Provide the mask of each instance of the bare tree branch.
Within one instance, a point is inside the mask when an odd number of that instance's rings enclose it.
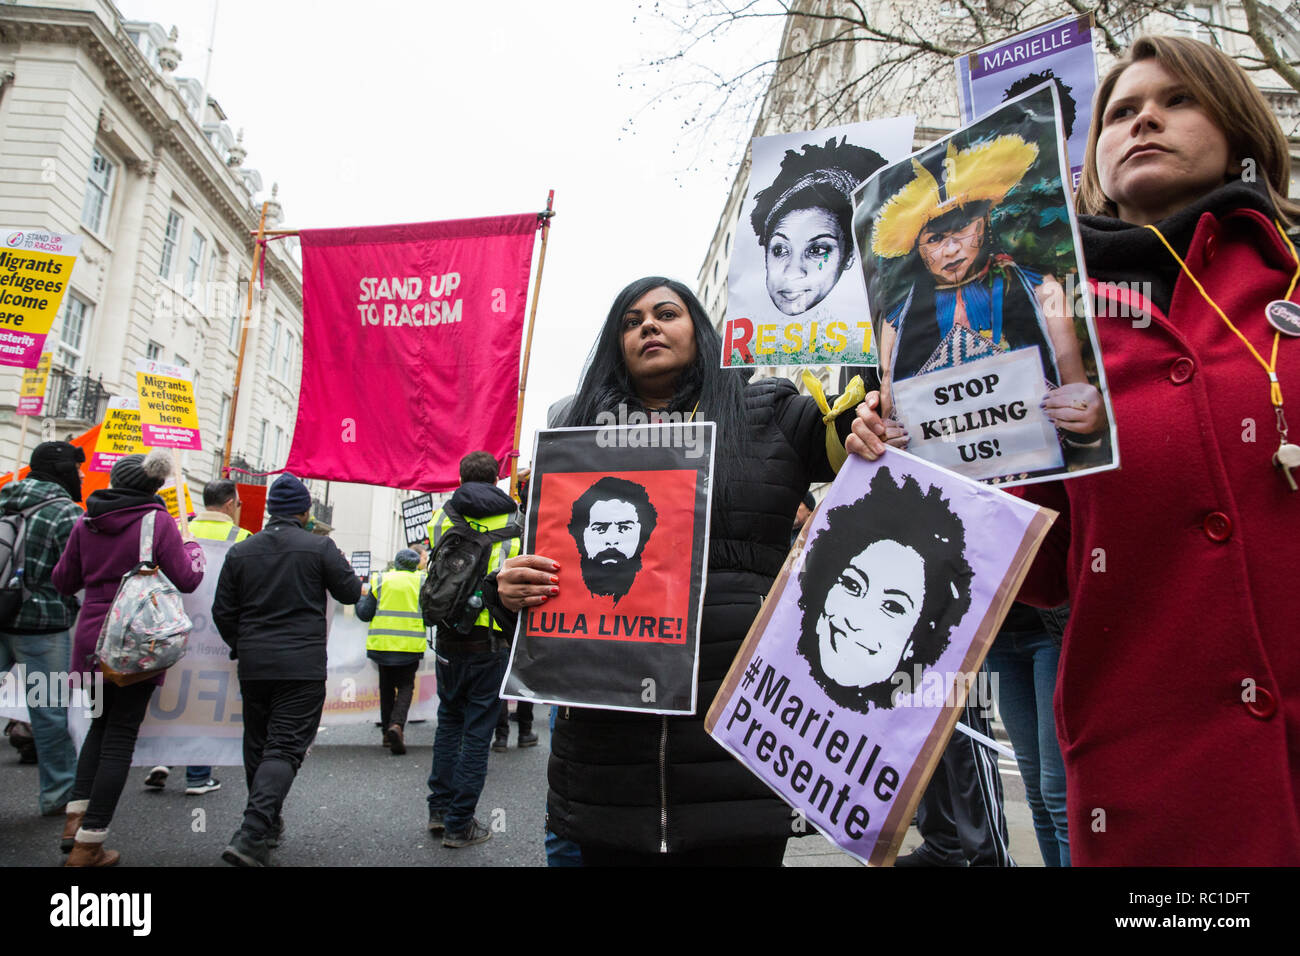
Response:
[[[1257,0],[1242,0],[1242,5],[1246,16],[1249,34],[1262,55],[1263,62],[1291,87],[1300,93],[1300,73],[1294,68],[1278,53],[1272,37],[1264,29]]]

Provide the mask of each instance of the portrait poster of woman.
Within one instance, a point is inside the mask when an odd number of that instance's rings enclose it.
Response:
[[[912,151],[915,118],[908,116],[753,139],[750,181],[739,220],[729,237],[731,257],[727,277],[723,366],[786,365],[875,365],[867,303],[852,237],[852,191],[885,163],[905,157]]]
[[[887,866],[895,857],[919,799],[955,725],[989,647],[1056,513],[940,468],[907,453],[892,450],[873,463],[851,456],[792,550],[707,716],[709,733],[836,844],[862,862]]]
[[[1118,467],[1114,417],[1098,346],[1061,137],[1058,89],[1049,81],[1017,97],[973,123],[900,162],[882,168],[855,191],[854,231],[879,349],[882,409],[907,430],[909,451],[967,476],[996,483],[1023,484]],[[1137,313],[1106,321],[1142,321]]]

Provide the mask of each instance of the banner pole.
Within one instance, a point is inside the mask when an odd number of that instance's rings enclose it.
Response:
[[[242,318],[238,355],[223,453],[221,477],[228,477],[241,380],[253,300],[253,291],[260,266],[269,200],[262,204],[255,245],[253,261],[245,307]]]
[[[184,491],[185,482],[182,470],[181,449],[172,447],[173,472],[177,499],[178,525],[183,537],[189,533],[189,524]]]
[[[14,480],[17,480],[19,471],[22,467],[28,428],[28,421],[31,416],[23,415],[21,417],[20,435],[18,441],[18,446],[16,456],[16,464],[13,472]]]
[[[551,218],[555,215],[553,209],[554,189],[548,191],[548,197],[545,211],[538,214],[541,220],[542,236],[537,272],[534,283],[533,292],[521,367],[514,437],[510,470],[510,496],[518,501],[518,451],[522,428],[527,376],[540,286],[544,265]]]

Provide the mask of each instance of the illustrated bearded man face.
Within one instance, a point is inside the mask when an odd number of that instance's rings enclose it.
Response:
[[[592,596],[611,596],[615,604],[628,593],[642,565],[642,554],[657,521],[657,514],[643,486],[623,479],[607,477],[597,482],[574,503],[568,528],[580,553],[580,568],[584,582]]]
[[[985,234],[985,219],[981,216],[962,222],[936,220],[923,228],[918,238],[917,248],[922,262],[927,270],[939,285],[953,285],[961,282],[969,276],[979,260]]]
[[[800,577],[802,622],[796,651],[808,662],[812,677],[835,703],[864,713],[872,706],[890,708],[897,677],[934,664],[947,646],[950,634],[970,606],[972,571],[964,556],[964,527],[936,486],[923,491],[914,477],[906,477],[901,486],[895,485],[888,468],[880,468],[872,480],[870,493],[856,501],[829,510],[825,529],[811,542]]]

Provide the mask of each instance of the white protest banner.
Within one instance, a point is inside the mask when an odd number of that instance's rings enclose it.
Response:
[[[231,542],[200,540],[207,561],[203,580],[195,591],[182,597],[193,626],[184,659],[168,670],[164,684],[152,696],[132,760],[133,766],[176,765],[242,766],[242,708],[236,664],[210,617],[216,585]],[[330,599],[326,695],[322,726],[375,722],[379,716],[378,667],[364,656],[368,625]],[[415,692],[407,720],[435,719],[437,702],[433,654],[427,654],[417,672]],[[0,717],[28,720],[26,701],[14,672],[0,676]],[[93,710],[76,689],[69,710],[69,728],[77,747],[82,746]]]
[[[1061,468],[1064,462],[1055,429],[1039,405],[1044,389],[1043,367],[1037,349],[1023,349],[994,355],[898,382],[894,384],[895,416],[909,431],[909,451],[939,465],[975,479]]]

